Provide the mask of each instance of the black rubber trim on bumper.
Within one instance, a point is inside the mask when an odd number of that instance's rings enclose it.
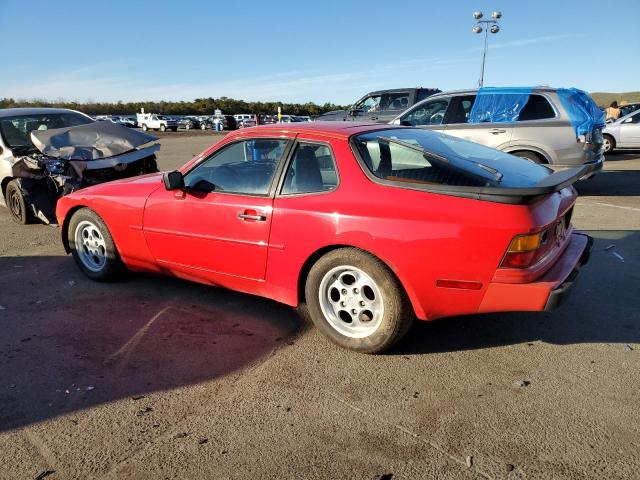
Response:
[[[588,263],[594,241],[592,237],[588,236],[588,240],[587,244],[582,254],[577,266],[569,275],[564,282],[551,292],[544,309],[546,311],[552,310],[560,306],[568,297],[572,289],[576,283],[580,267]]]

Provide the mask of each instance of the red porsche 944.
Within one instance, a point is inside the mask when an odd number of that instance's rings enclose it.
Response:
[[[549,310],[566,298],[580,267],[587,261],[592,241],[588,236],[574,232],[571,217],[577,193],[571,184],[590,173],[585,166],[557,172],[508,154],[441,133],[398,126],[321,122],[254,127],[234,132],[178,170],[99,184],[67,195],[58,201],[56,213],[66,251],[72,254],[80,269],[92,280],[110,280],[127,270],[157,272],[266,297],[295,307],[305,302],[314,324],[337,345],[371,354],[389,348],[406,333],[415,317],[422,320],[480,312]]]

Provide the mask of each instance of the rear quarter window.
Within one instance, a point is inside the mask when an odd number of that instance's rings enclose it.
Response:
[[[532,94],[520,113],[517,121],[525,121],[546,119],[555,118],[556,114],[553,108],[545,97],[541,95]]]

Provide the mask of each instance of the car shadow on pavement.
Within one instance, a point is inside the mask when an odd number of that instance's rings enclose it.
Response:
[[[104,284],[89,281],[77,269],[70,257],[44,256],[40,257],[0,257],[0,322],[0,432],[112,401],[197,383],[230,374],[240,369],[260,362],[299,331],[302,323],[292,308],[265,299],[161,276],[132,274],[121,282]]]
[[[640,171],[636,170],[603,170],[593,178],[576,183],[575,186],[580,196],[640,196]]]
[[[427,354],[488,348],[499,346],[531,343],[538,341],[558,345],[605,343],[610,344],[621,344],[621,348],[640,348],[640,325],[638,287],[640,283],[640,231],[588,231],[596,239],[589,263],[581,269],[578,280],[567,302],[554,311],[546,312],[498,313],[439,319],[431,322],[416,321],[405,339],[390,353],[398,355]]]

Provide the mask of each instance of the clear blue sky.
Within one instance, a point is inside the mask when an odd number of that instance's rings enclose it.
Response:
[[[591,91],[621,92],[640,89],[640,0],[576,1],[428,0],[296,0],[80,1],[0,0],[0,58],[0,97],[106,101],[129,100],[191,100],[198,97],[232,97],[252,100],[299,101],[350,103],[370,90],[407,86],[433,86],[445,90],[475,86],[479,75],[482,36],[472,34],[472,11],[482,9],[486,15],[497,8],[503,12],[501,33],[490,36],[485,85],[531,85],[574,86]]]

